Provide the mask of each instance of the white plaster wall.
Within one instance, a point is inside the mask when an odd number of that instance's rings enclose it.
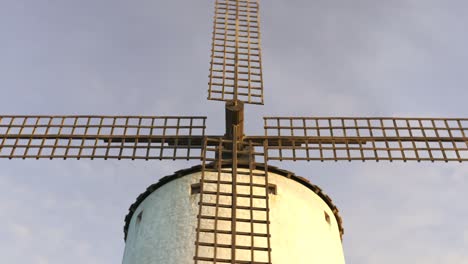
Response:
[[[272,255],[272,264],[344,264],[344,259],[338,225],[333,213],[324,201],[312,191],[298,182],[269,172],[269,182],[277,185],[278,195],[270,195],[270,223]],[[198,204],[199,195],[190,195],[190,184],[199,182],[200,173],[195,173],[174,180],[161,187],[151,194],[139,205],[130,222],[124,255],[123,264],[153,264],[157,263],[172,264],[178,264],[193,263],[195,234],[195,229],[197,224]],[[218,238],[218,243],[230,244],[230,236]],[[211,249],[201,250],[200,255],[208,256],[212,255]],[[229,258],[229,250],[224,253],[220,251],[217,256]],[[238,244],[249,245],[250,240],[238,240]],[[247,214],[239,212],[237,217],[248,218]],[[141,222],[137,225],[137,217],[143,211]],[[330,224],[325,221],[325,211],[330,217]],[[229,229],[229,225],[224,225],[220,223],[218,228]],[[255,241],[255,246],[261,246],[265,241]],[[255,260],[262,261],[264,256],[258,255]],[[216,177],[216,173],[205,177]],[[229,174],[223,176],[229,178]],[[250,254],[248,250],[244,254]]]
[[[282,176],[271,177],[270,183],[276,184],[278,189],[278,195],[270,195],[270,208],[272,256],[273,263],[278,264],[288,263],[293,264],[343,264],[345,263],[338,225],[333,213],[326,203],[317,195],[309,189],[296,181],[288,179]],[[326,221],[324,211],[330,216],[330,224]]]
[[[130,224],[127,237],[123,260],[123,264],[174,264],[193,263],[196,220],[198,209],[198,195],[190,195],[190,185],[199,181],[199,173],[193,175],[189,175],[179,178],[167,183],[155,191],[150,195],[139,205],[132,218]],[[137,216],[143,211],[141,221],[137,228],[136,222]]]

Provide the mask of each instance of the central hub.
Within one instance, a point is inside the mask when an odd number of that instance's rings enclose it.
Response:
[[[226,116],[226,130],[225,137],[228,139],[240,142],[242,141],[244,135],[243,131],[244,125],[244,103],[238,100],[232,100],[226,102],[225,114]]]
[[[244,132],[244,103],[238,100],[231,100],[226,102],[225,112],[226,118],[226,127],[225,138],[233,143],[224,144],[224,148],[231,150],[223,153],[223,160],[236,160],[237,163],[241,163],[248,164],[251,159],[248,154],[244,151],[248,148],[243,144]]]

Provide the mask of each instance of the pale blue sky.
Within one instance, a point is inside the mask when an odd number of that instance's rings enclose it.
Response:
[[[116,0],[0,0],[0,114],[83,114],[208,115],[209,133],[223,133],[223,103],[206,101],[213,8],[213,0],[130,1]],[[431,0],[353,1],[269,0],[261,2],[262,32],[265,91],[265,106],[248,106],[246,110],[247,133],[261,134],[262,115],[324,116],[402,116],[467,117],[468,79],[468,2]],[[174,171],[197,163],[173,162],[0,160],[0,254],[4,263],[120,263],[123,252],[123,220],[131,203],[150,184]],[[468,264],[468,164],[392,163],[349,163],[289,162],[273,164],[293,171],[320,185],[339,207],[344,220],[344,247],[347,263],[379,264],[408,263],[438,264],[443,263]]]

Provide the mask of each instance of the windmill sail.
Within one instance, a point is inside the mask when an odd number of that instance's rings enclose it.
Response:
[[[252,142],[244,143],[222,139],[213,139],[207,138],[205,144],[202,167],[202,173],[200,181],[200,194],[198,220],[195,246],[196,250],[194,258],[195,263],[258,263],[271,264],[271,249],[270,242],[267,163],[255,163],[253,155],[262,153],[255,153],[255,147]]]
[[[270,160],[329,160],[333,161],[344,160],[370,160],[433,161],[459,161],[457,162],[468,161],[468,119],[462,118],[389,118],[345,117],[265,117],[265,137],[250,137],[251,140],[259,141],[267,140],[268,156]]]
[[[0,158],[37,158],[64,158],[62,159],[73,158],[79,159],[83,158],[124,159],[200,159],[202,142],[205,134],[205,117],[115,116],[0,116]]]
[[[263,104],[263,85],[261,59],[259,12],[259,7],[258,0],[216,0],[214,22],[209,80],[208,99],[226,101],[231,100],[254,104]]]

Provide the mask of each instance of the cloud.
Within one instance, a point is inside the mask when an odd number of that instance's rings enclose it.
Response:
[[[18,224],[12,224],[10,228],[17,240],[28,240],[32,237],[31,236],[32,233],[30,228],[26,226]]]

